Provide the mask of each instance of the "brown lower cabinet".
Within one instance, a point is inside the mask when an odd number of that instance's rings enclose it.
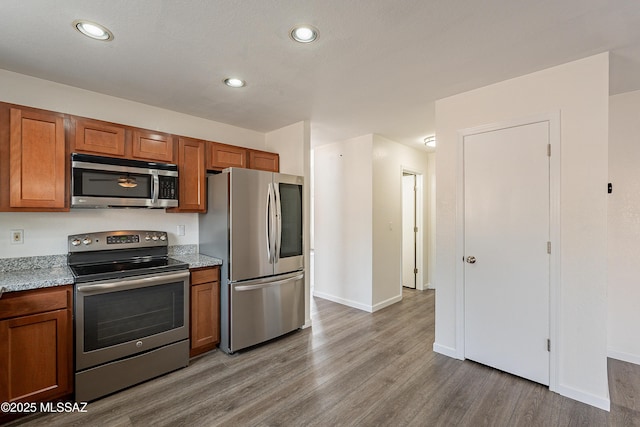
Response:
[[[6,293],[0,299],[0,402],[21,402],[30,403],[50,401],[70,396],[73,391],[72,342],[73,333],[72,324],[72,303],[73,287],[69,285],[50,288]],[[13,416],[11,414],[0,414],[0,423]]]
[[[190,318],[190,358],[214,349],[220,340],[220,269],[218,266],[195,269],[191,269],[190,305],[191,309]]]

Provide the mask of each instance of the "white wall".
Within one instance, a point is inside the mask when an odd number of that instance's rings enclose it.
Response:
[[[634,363],[640,364],[640,312],[639,308],[640,294],[640,146],[638,140],[640,133],[640,90],[610,97],[609,126],[609,179],[613,186],[613,192],[608,197],[608,351],[610,357]]]
[[[425,229],[428,233],[428,237],[425,242],[428,248],[427,255],[428,277],[426,287],[432,289],[436,289],[436,284],[434,276],[436,253],[436,202],[437,198],[436,191],[436,164],[437,152],[430,152],[427,157],[427,176],[425,180],[425,197],[427,200],[427,207],[425,211],[428,223]]]
[[[366,135],[346,141],[321,146],[314,148],[314,168],[315,206],[314,211],[315,243],[314,254],[315,260],[314,295],[371,312],[372,300],[372,274],[373,248],[372,223],[373,219],[372,168],[371,156],[373,144],[372,135]]]
[[[19,74],[0,69],[0,101],[50,110],[119,123],[186,136],[211,140],[258,149],[266,149],[265,134],[109,96]],[[197,214],[166,213],[162,210],[131,209],[127,210],[74,210],[69,213],[22,213],[0,212],[0,258],[61,254],[67,253],[66,238],[71,234],[91,231],[121,229],[157,229],[169,232],[170,244],[198,244]],[[291,153],[284,153],[281,159],[282,170],[296,170],[303,167],[302,150]],[[9,245],[11,229],[24,229],[24,245]],[[184,237],[175,235],[177,225],[185,225],[186,233]]]
[[[374,311],[402,299],[402,286],[401,282],[402,268],[402,171],[407,170],[422,175],[422,197],[423,223],[419,226],[424,232],[425,241],[421,250],[423,268],[427,271],[427,275],[423,270],[423,277],[428,278],[428,245],[426,241],[429,237],[428,226],[428,199],[425,195],[424,189],[429,187],[427,166],[429,157],[425,151],[414,149],[374,134],[372,159],[373,165],[373,301]]]
[[[436,293],[436,340],[434,350],[456,355],[456,326],[461,317],[457,315],[455,287],[457,263],[462,261],[456,258],[456,213],[458,164],[458,130],[540,114],[561,111],[561,202],[560,213],[561,243],[560,282],[557,325],[558,342],[553,344],[557,361],[557,392],[604,409],[609,407],[606,352],[607,299],[606,278],[607,198],[605,189],[607,178],[608,100],[608,54],[605,53],[447,98],[436,102],[436,131],[438,143],[436,180],[437,250],[435,271]]]
[[[320,146],[314,149],[315,225],[315,295],[368,311],[375,311],[400,300],[402,296],[401,276],[402,256],[402,168],[423,175],[423,188],[428,188],[430,183],[427,167],[429,158],[426,152],[405,146],[377,135],[366,135],[343,142]],[[429,224],[428,197],[423,195],[424,214],[422,227],[427,228]],[[428,247],[427,240],[430,234],[427,230],[423,250],[424,268],[428,267]]]
[[[69,212],[50,212],[46,213],[30,212],[19,213],[7,212],[0,212],[0,258],[8,258],[47,255],[56,255],[68,253],[67,240],[67,235],[96,231],[126,229],[158,230],[168,232],[170,245],[198,244],[198,227],[197,214],[179,214],[167,213],[163,210],[155,209],[74,209]],[[14,229],[24,229],[24,243],[19,245],[10,244],[10,232]],[[176,234],[178,225],[185,225],[185,235],[180,237]]]
[[[310,297],[311,293],[310,286],[311,281],[310,256],[311,239],[310,234],[311,225],[310,214],[311,173],[310,132],[310,121],[302,121],[268,133],[265,135],[266,149],[280,154],[280,173],[304,176],[303,198],[304,214],[303,220],[304,228],[303,234],[305,261],[305,327],[311,326],[310,303]]]

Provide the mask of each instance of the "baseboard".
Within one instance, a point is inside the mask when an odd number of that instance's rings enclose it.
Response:
[[[308,328],[312,326],[312,321],[311,319],[307,319],[301,329],[304,329]]]
[[[402,300],[402,295],[398,295],[396,296],[374,305],[372,308],[372,312],[374,312],[384,308],[398,302]]]
[[[314,297],[318,297],[324,299],[344,305],[361,310],[372,313],[374,308],[370,305],[366,305],[358,302],[345,299],[339,297],[314,290],[313,295]]]
[[[638,365],[640,365],[640,356],[632,354],[614,350],[609,348],[606,355],[610,358]]]
[[[606,411],[610,411],[610,401],[609,397],[602,397],[570,387],[563,385],[559,385],[555,390],[558,394],[589,405]]]
[[[460,360],[463,360],[464,358],[459,357],[457,350],[454,348],[438,344],[439,343],[434,343],[433,346],[433,351],[440,354],[453,358]]]
[[[424,286],[426,286],[426,289],[430,289],[434,290],[436,289],[435,285],[431,284],[432,283],[428,283]]]

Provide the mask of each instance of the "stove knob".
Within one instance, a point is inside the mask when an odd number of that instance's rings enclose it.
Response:
[[[152,238],[153,241],[157,241],[158,240],[158,236],[157,235],[153,235]]]
[[[145,236],[145,241],[150,241],[151,239],[152,238],[148,235]]]
[[[82,242],[84,245],[88,245],[92,243],[92,240],[90,238],[86,237],[85,237]]]
[[[81,244],[81,242],[78,238],[74,238],[71,242],[71,243],[73,246],[77,246]]]
[[[166,234],[162,234],[160,237],[161,242],[162,241],[166,241],[167,237]]]

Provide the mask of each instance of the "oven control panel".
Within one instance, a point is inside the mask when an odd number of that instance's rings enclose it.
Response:
[[[140,234],[131,234],[129,235],[107,235],[107,244],[125,244],[140,243]]]
[[[164,247],[168,246],[168,234],[163,231],[135,230],[137,231],[126,230],[128,231],[115,231],[87,233],[68,236],[68,247],[69,253],[119,249],[139,248],[150,247]]]

